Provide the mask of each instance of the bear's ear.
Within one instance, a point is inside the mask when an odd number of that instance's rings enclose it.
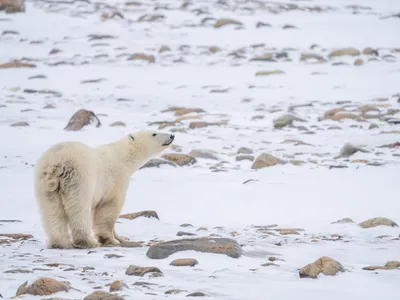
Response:
[[[128,135],[132,140],[133,142],[135,140],[134,136],[132,134],[128,134]]]

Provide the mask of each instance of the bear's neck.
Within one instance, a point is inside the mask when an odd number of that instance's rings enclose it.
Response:
[[[116,142],[121,145],[117,145],[116,149],[118,149],[118,154],[124,166],[130,174],[131,175],[147,162],[149,160],[149,156],[146,149],[144,145],[137,144],[133,149],[131,142],[129,137],[126,137]]]

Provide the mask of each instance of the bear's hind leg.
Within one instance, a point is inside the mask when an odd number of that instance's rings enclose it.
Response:
[[[120,244],[120,241],[114,237],[114,226],[117,219],[119,215],[119,210],[115,206],[115,202],[108,200],[103,201],[98,204],[94,211],[94,230],[99,242],[104,246],[115,246]]]
[[[77,193],[72,193],[63,199],[65,210],[69,220],[69,224],[73,241],[73,246],[76,248],[95,248],[101,246],[95,239],[92,235],[92,223],[91,202],[86,199],[91,194],[86,192],[87,186],[81,185],[82,190]]]
[[[44,197],[42,194],[39,198],[39,207],[42,217],[42,221],[44,230],[48,238],[47,245],[48,248],[68,249],[73,247],[70,238],[69,230],[68,225],[68,218],[66,214],[60,198],[55,194],[50,197]]]

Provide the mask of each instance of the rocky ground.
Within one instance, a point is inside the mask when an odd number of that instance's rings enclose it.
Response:
[[[286,1],[30,1],[0,0],[0,137],[0,186],[2,203],[0,211],[0,294],[2,298],[45,299],[153,299],[201,296],[213,299],[292,299],[296,297],[312,299],[396,299],[399,293],[400,205],[397,199],[400,146],[400,79],[398,31],[400,5],[392,1],[363,1],[362,5],[342,0]],[[133,176],[125,207],[116,229],[132,241],[118,247],[87,250],[48,250],[32,191],[32,168],[41,152],[58,141],[79,140],[94,146],[115,140],[128,132],[146,128],[175,132],[175,144],[159,158],[151,160]]]

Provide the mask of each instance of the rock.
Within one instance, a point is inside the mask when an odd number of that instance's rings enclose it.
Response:
[[[13,60],[7,63],[0,64],[0,69],[15,68],[36,68],[36,66],[35,64],[25,63],[18,60]]]
[[[192,129],[197,129],[206,127],[211,126],[219,126],[228,124],[225,122],[211,122],[195,121],[197,122],[192,122],[189,124],[189,128]]]
[[[262,55],[260,55],[256,56],[250,59],[250,61],[261,61],[272,62],[277,60],[275,59],[273,54],[269,53]]]
[[[129,276],[138,276],[142,277],[146,274],[150,273],[155,277],[162,276],[163,274],[161,270],[156,267],[141,267],[134,265],[130,265],[128,269],[126,270],[125,274]]]
[[[367,47],[363,49],[362,54],[365,55],[373,55],[378,56],[378,54],[377,50],[374,49],[370,47]]]
[[[173,153],[170,153],[162,155],[162,158],[167,159],[165,160],[171,161],[175,163],[180,166],[191,165],[195,164],[197,162],[196,158],[195,158],[192,156],[184,154]]]
[[[68,292],[70,288],[67,284],[48,277],[41,277],[31,284],[32,285],[27,286],[28,282],[23,283],[18,289],[16,293],[16,297],[24,294],[28,294],[36,296],[41,296],[50,295],[55,293],[64,291]]]
[[[154,159],[151,159],[145,164],[141,167],[139,168],[141,169],[150,168],[154,168],[154,167],[158,168],[162,165],[167,165],[171,166],[176,167],[176,164],[168,160],[160,159],[156,158],[152,158]]]
[[[17,123],[13,123],[9,126],[14,127],[25,127],[29,126],[29,123],[27,122],[15,122]]]
[[[49,55],[52,55],[62,52],[62,50],[56,48],[52,49],[49,53]]]
[[[255,76],[265,76],[274,75],[285,74],[285,72],[281,70],[272,70],[270,71],[257,71],[255,74]]]
[[[143,246],[140,242],[130,241],[123,241],[117,246],[125,248],[134,248],[143,247]]]
[[[236,156],[236,161],[241,161],[245,160],[254,161],[254,156],[250,155],[238,155],[240,156]]]
[[[278,266],[279,268],[279,265],[274,263],[268,262],[270,263],[265,263],[260,266],[266,267],[273,266]]]
[[[161,242],[153,245],[149,248],[146,254],[148,258],[157,259],[162,259],[166,258],[172,254],[181,251],[186,251],[190,250],[208,253],[223,254],[233,258],[239,258],[242,254],[242,250],[239,244],[234,240],[227,238],[217,238],[201,237],[203,238],[186,239],[174,240],[165,242]]]
[[[207,295],[201,292],[194,292],[189,294],[185,297],[204,297]]]
[[[370,271],[381,270],[385,270],[400,269],[400,261],[389,261],[383,266],[370,266],[364,267],[361,269]]]
[[[300,233],[295,229],[279,229],[281,230],[276,230],[278,231],[280,235],[299,235]]]
[[[349,143],[346,143],[341,149],[339,155],[335,157],[335,159],[345,157],[349,157],[358,152],[368,153],[368,151],[359,147],[356,146]]]
[[[125,298],[120,296],[116,294],[112,294],[104,291],[100,291],[99,289],[99,291],[95,291],[83,298],[83,300],[124,300]]]
[[[274,166],[278,164],[283,164],[287,163],[285,161],[274,156],[266,153],[262,153],[256,158],[251,167],[251,169],[260,169],[262,168]]]
[[[185,259],[177,259],[173,260],[170,264],[172,266],[190,266],[192,267],[198,264],[198,261],[195,259],[191,258],[187,258]]]
[[[178,294],[186,291],[182,290],[176,289],[171,289],[169,290],[168,290],[164,293],[167,294]]]
[[[205,113],[205,111],[203,109],[199,108],[183,108],[183,107],[176,110],[175,111],[175,116],[181,116],[192,113]]]
[[[364,61],[361,59],[357,59],[354,61],[354,65],[357,66],[359,66],[364,65]]]
[[[175,112],[175,116],[181,116],[192,113],[202,113],[206,112],[202,109],[200,108],[189,108],[177,106],[173,106],[161,111],[163,113],[167,112],[171,112],[171,111]]]
[[[167,52],[171,51],[171,48],[170,47],[166,45],[162,45],[159,49],[159,53]]]
[[[357,160],[352,160],[351,163],[362,163],[367,164],[370,162],[368,160],[360,159],[355,159]]]
[[[252,154],[255,152],[251,149],[246,147],[240,147],[237,151],[236,153],[239,154]]]
[[[34,273],[30,270],[18,269],[13,269],[9,270],[3,272],[5,273],[14,274],[25,274]]]
[[[326,62],[325,58],[322,56],[317,54],[311,53],[302,53],[300,59],[300,61],[305,62],[316,60],[321,63],[322,62]]]
[[[333,51],[328,54],[329,57],[333,57],[350,56],[357,56],[361,54],[359,50],[355,48],[349,47],[350,48],[346,48],[338,49]]]
[[[372,218],[358,224],[363,228],[370,228],[378,226],[383,226],[398,227],[398,225],[393,221],[387,218],[381,217],[375,217],[377,218]]]
[[[400,147],[400,142],[394,142],[396,143],[387,144],[379,146],[377,147],[382,148],[396,148]]]
[[[24,3],[22,0],[0,0],[0,11],[4,10],[6,13],[10,13],[25,12],[25,8]]]
[[[69,131],[78,131],[82,129],[83,127],[91,124],[95,124],[96,128],[100,127],[101,123],[99,119],[94,113],[94,112],[83,109],[80,109],[72,116],[64,130]]]
[[[126,288],[128,288],[128,285],[125,283],[119,280],[118,280],[114,281],[114,282],[110,284],[109,289],[110,294],[112,292],[121,291]]]
[[[146,14],[142,16],[138,19],[138,22],[153,22],[158,20],[165,19],[165,16],[161,14]]]
[[[187,120],[197,119],[201,119],[201,116],[195,115],[184,115],[186,116],[181,116],[176,118],[175,121],[175,122],[179,122]]]
[[[140,211],[140,212],[124,214],[119,216],[119,218],[131,220],[133,220],[140,217],[151,218],[159,219],[157,212],[152,210],[147,210],[145,211]]]
[[[209,52],[211,53],[215,53],[221,50],[221,49],[216,46],[210,46],[208,49]]]
[[[233,19],[227,18],[220,18],[222,19],[218,19],[214,25],[214,28],[220,28],[227,25],[243,25],[242,22]]]
[[[333,224],[339,224],[352,223],[356,223],[350,218],[343,218],[343,219],[330,223]]]
[[[89,34],[88,36],[88,40],[91,41],[95,41],[109,39],[116,39],[117,37],[118,36],[114,36],[105,34]]]
[[[373,123],[369,125],[368,129],[370,130],[379,128],[380,127],[376,124]]]
[[[304,164],[307,162],[300,160],[290,160],[289,163],[295,166],[299,166]]]
[[[116,258],[121,258],[125,256],[114,254],[105,254],[104,257],[105,258],[109,259]]]
[[[126,124],[125,123],[120,121],[117,121],[112,123],[108,126],[113,127],[126,127]]]
[[[190,151],[188,155],[192,157],[206,159],[219,160],[217,156],[214,154],[217,152],[207,149],[194,149]]]
[[[179,231],[177,234],[177,236],[196,236],[196,234],[187,232]]]
[[[331,119],[336,113],[345,111],[345,109],[341,107],[339,108],[337,108],[331,109],[325,112],[323,118],[321,119]]]
[[[10,233],[12,234],[0,234],[0,237],[5,237],[10,238],[16,240],[27,240],[33,238],[33,236],[29,234],[14,234]]]
[[[345,272],[345,270],[343,266],[338,262],[329,257],[323,256],[318,259],[314,262],[305,266],[304,267],[300,269],[299,274],[300,278],[313,278],[313,279],[317,278],[320,273],[322,273],[327,276],[333,276],[339,273],[340,272]]]
[[[273,124],[275,129],[279,129],[283,128],[287,126],[292,126],[294,121],[305,122],[306,122],[306,120],[295,116],[290,114],[285,114],[273,120]]]
[[[335,114],[330,118],[334,121],[340,121],[345,119],[358,120],[356,121],[361,120],[361,117],[355,114],[344,112],[339,112]]]
[[[149,55],[142,53],[137,53],[132,55],[127,58],[128,61],[139,60],[147,61],[147,62],[151,63],[155,63],[155,56],[153,55]]]

